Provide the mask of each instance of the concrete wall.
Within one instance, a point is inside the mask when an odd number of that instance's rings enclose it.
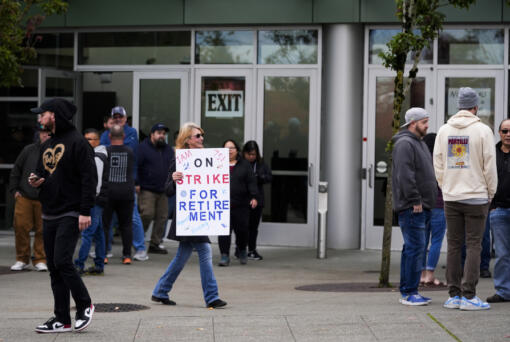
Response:
[[[329,182],[328,215],[328,248],[355,249],[360,248],[361,214],[361,181],[360,172],[362,160],[362,126],[363,110],[362,106],[363,82],[363,26],[359,24],[339,24],[337,25],[326,25],[324,33],[324,42],[323,91],[322,130],[323,138],[321,147],[322,151],[321,169],[324,169],[322,178]]]

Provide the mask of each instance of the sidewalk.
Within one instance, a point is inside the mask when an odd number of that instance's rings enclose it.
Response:
[[[493,305],[491,310],[480,312],[466,312],[442,309],[442,304],[447,297],[447,291],[430,291],[425,294],[433,299],[428,307],[407,307],[398,303],[399,291],[366,293],[340,292],[311,292],[294,290],[297,286],[315,284],[349,282],[377,282],[378,273],[370,272],[380,269],[380,251],[328,251],[328,260],[318,260],[314,249],[263,247],[259,250],[264,257],[264,261],[249,261],[248,265],[242,266],[234,259],[228,268],[215,267],[215,274],[219,283],[220,297],[229,303],[225,309],[207,310],[203,301],[196,253],[194,253],[176,283],[171,296],[178,306],[166,306],[150,302],[151,291],[176,251],[177,243],[168,242],[169,255],[150,255],[150,261],[122,265],[119,258],[121,246],[115,245],[114,256],[106,267],[104,277],[83,277],[94,303],[127,303],[149,306],[148,310],[120,313],[96,313],[90,327],[82,333],[72,333],[41,335],[34,332],[35,326],[47,320],[52,314],[52,298],[48,273],[24,272],[0,275],[0,342],[49,341],[279,341],[456,341],[434,318],[461,341],[510,341],[510,303]],[[2,234],[0,238],[0,266],[9,266],[15,262],[14,235]],[[494,293],[492,279],[480,279],[478,294],[483,299]],[[400,253],[393,253],[390,279],[398,283]],[[213,244],[214,263],[219,259],[218,246]],[[439,267],[438,276],[444,280],[444,270]],[[445,265],[443,254],[438,267]]]

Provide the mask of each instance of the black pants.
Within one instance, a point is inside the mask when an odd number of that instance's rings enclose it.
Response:
[[[107,204],[103,212],[103,227],[105,234],[105,245],[108,246],[108,240],[109,238],[108,229],[111,225],[111,223],[113,212],[116,212],[118,218],[119,226],[118,228],[121,235],[123,247],[122,253],[124,257],[131,257],[131,248],[133,237],[132,227],[133,217],[134,200],[119,200],[109,199]]]
[[[249,222],[249,227],[248,246],[248,250],[251,251],[255,251],[257,246],[256,241],[257,241],[258,231],[258,227],[260,223],[260,220],[262,215],[263,207],[259,206],[255,207],[257,208],[251,209],[250,207]]]
[[[231,208],[230,213],[230,234],[226,236],[218,236],[218,241],[221,254],[229,254],[231,242],[231,236],[233,230],[236,235],[236,245],[239,251],[245,251],[247,246],[248,236],[249,214],[249,207],[238,207],[236,208]]]
[[[70,307],[70,293],[76,304],[77,311],[81,311],[91,305],[91,299],[85,285],[77,272],[73,263],[73,254],[80,234],[78,224],[78,218],[74,217],[63,217],[63,218],[52,220],[43,220],[43,237],[47,263],[50,274],[51,283],[54,299],[54,313],[58,321],[64,324],[71,324]]]

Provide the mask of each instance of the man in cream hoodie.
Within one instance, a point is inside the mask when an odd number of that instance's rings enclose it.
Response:
[[[447,240],[448,244],[446,277],[448,284],[450,298],[444,304],[444,308],[467,310],[484,310],[490,308],[489,304],[481,300],[476,295],[476,288],[479,278],[479,272],[481,245],[489,206],[497,188],[496,156],[495,151],[493,133],[489,127],[482,123],[477,116],[478,108],[478,95],[472,88],[459,88],[458,103],[459,112],[449,119],[447,123],[440,128],[435,142],[433,159],[436,178],[443,193],[446,219],[447,223]],[[465,240],[467,250],[466,260],[463,270],[461,262],[461,251]]]

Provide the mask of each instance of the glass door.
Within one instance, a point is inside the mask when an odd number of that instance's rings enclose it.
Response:
[[[276,245],[315,246],[315,229],[317,225],[316,202],[319,174],[319,133],[320,117],[319,112],[317,70],[258,70],[257,93],[257,138],[266,164],[272,169],[273,177],[272,183],[265,185],[265,203],[261,227],[260,242]]]
[[[138,130],[141,141],[150,134],[150,130],[153,125],[160,122],[165,124],[169,129],[168,142],[171,146],[175,145],[173,139],[174,133],[178,131],[181,123],[190,120],[188,114],[188,72],[184,71],[179,71],[175,72],[134,72],[133,79],[133,126]]]
[[[438,115],[439,119],[437,129],[452,116],[458,112],[457,106],[458,90],[462,87],[471,87],[479,94],[479,104],[478,117],[494,131],[498,138],[497,129],[504,116],[504,90],[503,79],[504,73],[499,70],[440,70],[438,73]]]
[[[366,115],[367,121],[364,134],[365,139],[364,146],[365,156],[364,161],[366,176],[363,182],[363,197],[364,223],[362,229],[362,247],[373,249],[380,249],[382,244],[382,235],[384,223],[385,196],[387,182],[389,157],[386,151],[386,145],[392,136],[392,127],[394,88],[394,72],[383,70],[370,70],[369,75],[368,108]],[[433,128],[436,122],[432,96],[433,83],[431,71],[421,71],[412,83],[402,107],[401,118],[401,123],[405,123],[404,114],[411,107],[423,107],[431,114],[429,133],[435,131]],[[399,229],[394,229],[392,236],[393,243],[398,247],[401,240],[401,235]],[[398,226],[398,222],[394,221],[394,226]]]

